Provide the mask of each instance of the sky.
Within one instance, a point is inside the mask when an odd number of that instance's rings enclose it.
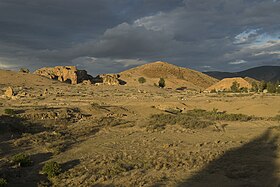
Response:
[[[104,73],[116,73],[140,65],[156,61],[165,61],[176,65],[201,71],[228,71],[233,72],[247,69],[253,67],[267,65],[280,65],[280,0],[26,0],[0,0],[0,69],[17,69],[24,67],[33,70],[46,66],[69,65],[74,65],[81,69],[85,69],[93,75]]]

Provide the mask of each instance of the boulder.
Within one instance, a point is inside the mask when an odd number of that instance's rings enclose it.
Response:
[[[82,84],[85,85],[91,85],[92,84],[90,80],[83,80]]]
[[[45,67],[37,70],[33,73],[35,74],[49,78],[54,80],[58,80],[62,82],[66,82],[72,84],[76,84],[81,83],[85,80],[89,80],[92,79],[92,76],[88,75],[86,70],[79,70],[74,66],[57,66],[55,67]]]
[[[15,96],[15,93],[12,87],[8,87],[5,92],[4,95],[9,98],[13,98],[11,97]]]

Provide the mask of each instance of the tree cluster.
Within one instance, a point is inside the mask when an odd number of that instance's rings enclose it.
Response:
[[[264,90],[267,90],[268,93],[280,93],[280,81],[274,82],[269,82],[261,81],[260,83],[254,82],[252,83],[252,87],[249,91],[248,88],[241,87],[240,89],[240,84],[238,82],[234,81],[231,86],[230,88],[231,92],[246,92],[250,91],[253,92],[264,92]]]
[[[267,90],[268,93],[280,93],[280,81],[274,82],[269,82],[261,81],[260,84],[256,84],[258,83],[253,82],[251,91],[258,92],[264,92],[262,91]]]

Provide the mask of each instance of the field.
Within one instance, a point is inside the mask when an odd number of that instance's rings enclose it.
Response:
[[[213,94],[163,89],[152,86],[98,86],[72,85],[43,79],[43,84],[25,85],[19,82],[16,86],[28,94],[16,99],[0,98],[0,178],[4,179],[8,186],[156,186],[278,186],[280,162],[279,156],[280,114],[280,95],[262,94]],[[57,162],[61,168],[59,172],[53,176],[48,176],[42,172],[43,165],[51,161]],[[25,155],[25,165],[15,160],[15,154]],[[8,85],[1,81],[1,90]]]

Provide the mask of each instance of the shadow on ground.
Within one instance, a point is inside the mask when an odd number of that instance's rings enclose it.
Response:
[[[65,172],[71,169],[80,164],[80,160],[76,159],[74,160],[73,160],[66,162],[61,165],[62,169],[62,172]]]
[[[42,163],[50,159],[52,155],[51,153],[39,153],[30,156],[32,163],[32,165],[27,167],[16,167],[7,163],[6,167],[1,168],[0,175],[8,181],[8,185],[7,186],[19,187],[24,186],[28,186],[32,187],[33,186],[38,186],[39,181],[45,181],[49,183],[47,178],[45,175],[41,175],[39,174],[42,168]]]
[[[1,115],[0,118],[0,158],[6,156],[15,151],[15,149],[11,144],[10,140],[16,140],[16,139],[21,137],[22,134],[26,133],[35,134],[40,132],[45,131],[45,129],[42,125],[33,123],[31,123],[27,120],[15,116],[5,115]],[[18,152],[22,150],[19,148],[16,148],[17,153]]]
[[[50,153],[39,153],[37,154],[31,155],[31,159],[33,163],[32,166],[26,167],[15,167],[9,166],[11,167],[2,168],[0,171],[0,177],[6,178],[8,182],[7,186],[16,187],[25,187],[46,186],[51,186],[51,182],[48,179],[46,175],[40,174],[40,172],[45,162],[52,158],[52,154]],[[68,170],[73,168],[77,165],[80,164],[80,160],[73,160],[61,164],[62,170],[62,172],[66,172]]]
[[[202,170],[194,175],[176,186],[181,187],[189,187],[221,186],[230,187],[237,186],[252,187],[250,186],[258,187],[279,186],[279,181],[275,175],[278,169],[275,163],[277,156],[278,134],[277,136],[272,134],[272,130],[268,130],[259,137],[241,147],[229,151],[219,158],[213,161]]]

